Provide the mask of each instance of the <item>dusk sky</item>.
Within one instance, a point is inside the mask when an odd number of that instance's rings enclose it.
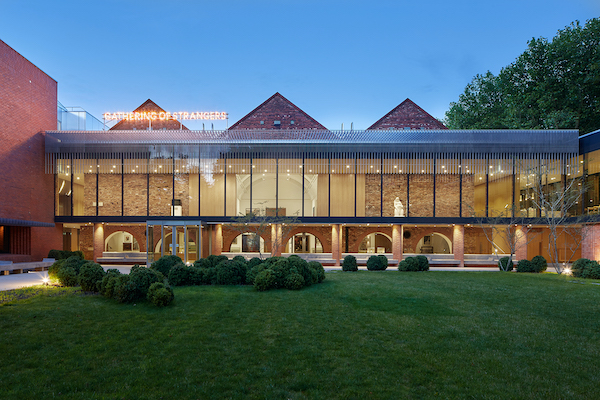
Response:
[[[58,100],[66,106],[80,106],[100,119],[104,112],[131,111],[149,98],[168,111],[227,111],[230,126],[276,92],[280,93],[329,129],[350,128],[365,129],[405,99],[410,98],[435,117],[442,119],[451,101],[456,101],[474,75],[491,70],[495,75],[526,49],[527,41],[533,37],[551,37],[575,20],[584,21],[600,16],[600,0],[584,0],[426,1],[287,1],[185,1],[18,1],[0,0],[0,38],[58,82]],[[226,129],[225,122],[215,122],[215,129]],[[185,124],[192,129],[202,127],[196,123]]]

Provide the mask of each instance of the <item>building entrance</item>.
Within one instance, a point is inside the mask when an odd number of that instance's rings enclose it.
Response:
[[[201,241],[200,239],[201,221],[147,221],[146,227],[147,231],[146,237],[147,239],[147,259],[148,265],[166,255],[177,255],[186,263],[192,263],[201,257]]]

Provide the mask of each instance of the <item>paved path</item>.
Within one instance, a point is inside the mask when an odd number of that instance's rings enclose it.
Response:
[[[5,275],[0,275],[0,291],[3,291],[42,284],[42,279],[48,276],[46,271],[41,272],[31,272],[19,274]],[[463,268],[459,267],[431,267],[430,271],[483,271],[494,272],[499,270],[496,268],[483,268],[467,267]],[[342,272],[341,267],[325,267],[326,272]],[[131,266],[121,266],[117,268],[123,273],[129,273]],[[388,268],[385,272],[396,271],[398,270],[394,268]],[[359,267],[359,270],[366,270],[366,267]]]

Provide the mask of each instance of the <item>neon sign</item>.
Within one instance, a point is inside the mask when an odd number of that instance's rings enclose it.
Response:
[[[131,121],[148,120],[152,121],[157,120],[163,121],[168,120],[223,120],[228,119],[228,112],[162,112],[116,112],[112,113],[108,112],[103,114],[104,120],[127,120]]]

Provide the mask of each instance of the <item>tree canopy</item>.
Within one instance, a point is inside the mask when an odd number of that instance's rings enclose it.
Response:
[[[600,17],[587,21],[583,26],[577,21],[562,30],[550,41],[545,38],[534,38],[529,41],[527,49],[511,64],[503,68],[499,74],[495,75],[489,71],[482,75],[476,75],[459,97],[459,101],[451,103],[444,122],[450,129],[579,129],[582,135],[600,128]]]

